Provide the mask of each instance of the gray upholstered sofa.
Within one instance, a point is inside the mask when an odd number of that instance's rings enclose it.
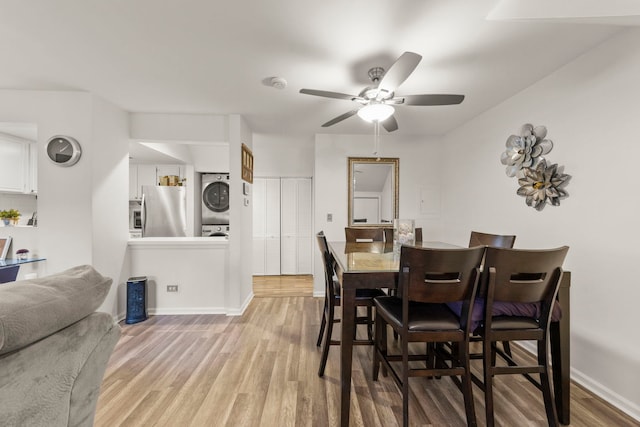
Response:
[[[24,280],[0,285],[0,426],[92,426],[101,384],[108,360],[120,335],[120,328],[109,314],[94,311],[103,303],[113,281],[101,275],[90,266],[78,266],[57,274],[32,280]]]

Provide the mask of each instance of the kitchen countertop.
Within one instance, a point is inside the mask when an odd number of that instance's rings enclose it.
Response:
[[[228,245],[229,240],[224,237],[146,237],[142,238],[130,238],[127,245],[134,247],[170,247],[174,246],[187,247],[206,247]]]

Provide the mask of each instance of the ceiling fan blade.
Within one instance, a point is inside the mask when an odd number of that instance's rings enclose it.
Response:
[[[331,98],[349,100],[354,101],[362,98],[357,96],[335,92],[318,90],[308,89],[301,89],[299,92],[303,94],[313,95],[318,96]]]
[[[333,125],[350,117],[354,115],[358,112],[359,108],[354,110],[350,111],[339,116],[323,124],[322,127],[328,127]]]
[[[398,124],[394,116],[392,114],[390,117],[385,120],[381,122],[381,124],[388,132],[392,132],[398,129]]]
[[[440,105],[448,105],[459,104],[463,101],[465,97],[464,95],[445,94],[424,94],[420,95],[411,95],[403,96],[404,100],[403,105],[421,105],[425,106]]]
[[[398,58],[394,64],[389,68],[380,81],[378,88],[381,91],[388,93],[394,92],[409,76],[415,69],[421,60],[421,55],[411,52],[405,52]]]

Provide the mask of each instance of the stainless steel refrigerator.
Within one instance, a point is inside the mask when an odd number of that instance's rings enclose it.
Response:
[[[186,188],[179,186],[142,186],[143,193],[141,210],[142,218],[142,237],[181,237],[186,236]]]

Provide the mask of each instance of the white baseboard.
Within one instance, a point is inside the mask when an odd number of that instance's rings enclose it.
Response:
[[[254,296],[252,291],[248,296],[245,301],[239,309],[229,309],[222,307],[195,307],[159,308],[161,309],[153,308],[149,308],[147,311],[148,315],[186,315],[209,314],[223,314],[229,316],[241,316],[246,310]],[[126,318],[126,313],[122,313],[113,318],[116,322],[120,322]]]
[[[229,316],[241,316],[245,311],[248,306],[252,300],[254,296],[253,292],[250,292],[250,293],[240,308],[241,309],[235,310],[229,310],[225,313]]]
[[[148,315],[185,315],[208,314],[227,314],[227,310],[223,307],[188,307],[184,308],[179,307],[175,308],[148,309]]]
[[[640,421],[640,407],[634,403],[616,393],[593,379],[577,369],[570,368],[570,379],[613,406],[638,421]],[[519,342],[518,345],[528,352],[535,355],[536,351],[535,345],[531,342]]]
[[[571,370],[571,379],[583,387],[636,420],[636,421],[640,421],[640,407],[632,402],[599,383],[583,373],[573,368]]]

